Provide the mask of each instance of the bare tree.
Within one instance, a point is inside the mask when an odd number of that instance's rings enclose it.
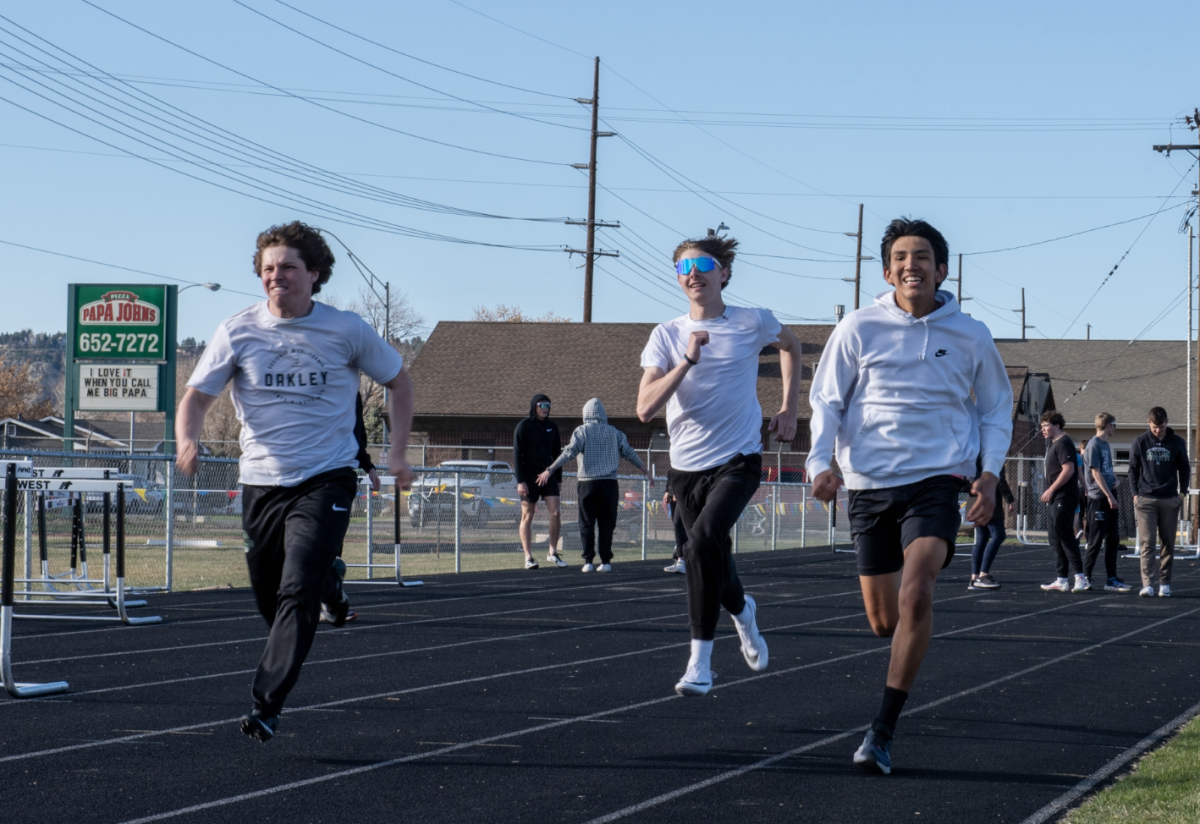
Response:
[[[53,399],[45,394],[41,377],[31,363],[0,353],[0,417],[15,417],[20,416],[36,420],[54,413]]]
[[[517,305],[509,306],[500,302],[494,309],[480,305],[474,306],[472,320],[479,322],[546,322],[563,323],[570,322],[570,318],[561,316],[551,310],[540,316],[527,316]]]

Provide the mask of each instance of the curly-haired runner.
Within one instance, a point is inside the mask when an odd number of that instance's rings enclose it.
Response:
[[[251,584],[258,607],[271,630],[252,685],[253,709],[239,721],[243,733],[264,742],[274,737],[284,702],[296,682],[313,641],[323,602],[331,606],[335,625],[348,617],[349,602],[337,592],[338,578],[332,571],[346,532],[357,487],[356,397],[362,372],[391,389],[390,412],[394,444],[407,442],[412,416],[412,385],[399,354],[356,313],[341,311],[311,298],[331,276],[334,258],[318,230],[295,221],[260,234],[253,263],[268,299],[234,315],[220,325],[191,377],[176,420],[177,468],[189,475],[198,468],[198,443],[207,411],[228,382],[233,381],[232,397],[242,424],[240,478],[243,488],[243,526]],[[402,447],[390,451],[390,470],[405,489],[412,480]]]

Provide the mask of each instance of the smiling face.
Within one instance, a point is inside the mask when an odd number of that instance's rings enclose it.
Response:
[[[308,269],[298,251],[290,247],[276,245],[263,250],[260,277],[271,313],[282,318],[302,317],[311,311],[313,287],[320,275]]]
[[[692,304],[699,307],[722,302],[721,293],[723,285],[729,279],[729,270],[721,267],[712,256],[694,248],[685,250],[679,257],[679,261],[700,258],[712,259],[715,263],[714,268],[707,272],[701,272],[695,265],[687,275],[677,275],[678,282]]]
[[[914,236],[904,236],[896,239],[892,245],[884,273],[885,280],[896,289],[896,302],[898,306],[916,317],[922,317],[932,312],[937,306],[935,294],[940,283],[946,278],[948,271],[946,264],[936,265],[933,245],[926,238]]]

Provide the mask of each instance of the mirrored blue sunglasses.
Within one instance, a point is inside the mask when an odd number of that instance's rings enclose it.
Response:
[[[710,272],[718,265],[715,259],[711,257],[700,257],[696,258],[682,259],[676,263],[676,270],[678,275],[685,276],[691,273],[693,268],[703,273]]]

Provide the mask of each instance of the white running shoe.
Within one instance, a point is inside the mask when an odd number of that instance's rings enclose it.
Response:
[[[532,569],[538,569],[539,567],[538,563],[534,559],[530,557],[525,560],[525,569],[529,570]]]
[[[567,567],[570,565],[556,553],[549,553],[546,560],[558,567],[563,568]]]
[[[1139,597],[1153,597],[1155,593],[1154,592],[1154,588],[1151,586],[1147,586],[1142,588],[1139,592]]]
[[[588,562],[582,565],[581,571],[585,573],[593,572],[595,570],[595,566],[590,562]]]
[[[1171,592],[1170,585],[1165,583],[1161,585],[1159,591],[1159,597],[1171,597]]]
[[[1092,586],[1089,579],[1083,575],[1076,575],[1074,587],[1070,591],[1074,593],[1078,593],[1088,591],[1092,589]]]
[[[596,566],[595,571],[604,573],[611,572],[612,568],[610,563],[602,563]]]
[[[1040,585],[1041,590],[1049,592],[1067,592],[1071,591],[1071,585],[1069,579],[1063,578],[1059,578],[1051,583]]]
[[[680,696],[690,697],[703,696],[709,692],[717,675],[709,669],[703,671],[689,667],[682,679],[675,685],[675,690]]]
[[[674,561],[669,565],[664,568],[664,572],[684,574],[685,572],[685,564],[682,558]]]
[[[745,629],[738,620],[734,622],[741,642],[741,651],[749,667],[756,672],[762,672],[767,668],[768,660],[768,648],[766,643],[758,629],[756,621],[756,601],[749,595],[745,595],[746,609],[749,613]]]

